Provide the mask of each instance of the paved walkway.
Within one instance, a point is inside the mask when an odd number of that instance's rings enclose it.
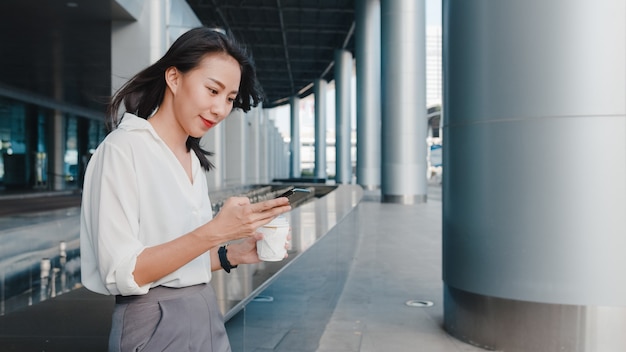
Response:
[[[261,299],[251,303],[227,324],[234,351],[335,352],[398,352],[421,351],[435,352],[480,351],[484,350],[464,343],[448,335],[443,329],[443,307],[441,269],[441,187],[433,184],[429,190],[429,201],[425,204],[408,206],[380,203],[375,194],[368,194],[355,211],[282,273],[280,278],[261,294]],[[429,307],[411,307],[405,303],[410,300],[427,301],[434,303]]]
[[[441,187],[431,187],[428,202],[424,204],[409,206],[382,204],[378,202],[363,202],[357,210],[361,234],[355,257],[342,294],[322,337],[317,351],[323,352],[426,351],[433,352],[480,351],[484,350],[461,342],[447,335],[443,329],[443,307],[441,269]],[[433,306],[417,307],[406,305],[409,300],[432,302]]]

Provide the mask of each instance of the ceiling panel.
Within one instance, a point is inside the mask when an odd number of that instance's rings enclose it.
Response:
[[[249,47],[257,65],[258,77],[266,95],[264,106],[269,107],[286,103],[289,97],[296,95],[301,96],[311,94],[313,81],[320,78],[331,80],[333,73],[332,66],[335,49],[346,49],[354,53],[354,0],[337,1],[325,0],[312,1],[282,0],[245,0],[241,1],[221,0],[186,0],[204,25],[224,28],[231,31],[238,39]]]
[[[4,68],[0,76],[0,83],[6,85],[81,106],[102,111],[111,89],[111,41],[112,0],[0,0],[0,67]],[[333,70],[334,50],[344,48],[353,52],[354,0],[186,0],[204,25],[222,27],[230,31],[251,50],[257,66],[258,77],[266,95],[264,106],[271,107],[288,102],[288,98],[294,95],[303,96],[311,93],[314,80],[318,78],[332,80]]]

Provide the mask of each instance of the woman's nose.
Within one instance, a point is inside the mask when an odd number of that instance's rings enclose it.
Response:
[[[219,101],[214,101],[211,107],[211,113],[215,115],[217,118],[221,119],[225,117],[227,113],[227,104],[224,103]]]

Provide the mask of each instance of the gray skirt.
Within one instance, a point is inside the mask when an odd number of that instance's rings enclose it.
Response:
[[[210,283],[182,288],[154,287],[146,295],[128,296],[116,296],[116,303],[113,314],[111,331],[109,339],[109,351],[123,352],[132,351],[174,351],[178,352],[189,351],[224,352],[231,351],[222,316],[216,298],[214,291]]]

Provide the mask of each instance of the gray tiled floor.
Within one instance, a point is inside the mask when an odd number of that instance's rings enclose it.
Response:
[[[441,267],[441,187],[431,186],[428,203],[409,206],[386,204],[378,202],[362,202],[357,210],[360,238],[352,266],[347,278],[343,292],[320,341],[318,352],[381,351],[485,351],[479,348],[466,344],[447,335],[442,328],[443,314]],[[434,302],[433,306],[424,308],[410,307],[405,304],[408,300],[424,300]]]
[[[308,351],[331,352],[425,351],[466,352],[484,350],[462,342],[446,334],[443,328],[443,310],[441,268],[441,188],[435,184],[429,188],[429,201],[425,204],[407,206],[381,203],[376,200],[376,194],[368,194],[358,208],[284,272],[262,295],[273,298],[273,302],[253,302],[227,324],[234,351],[283,351],[295,352]],[[425,300],[434,302],[432,307],[420,308],[410,307],[405,304],[409,300]]]

